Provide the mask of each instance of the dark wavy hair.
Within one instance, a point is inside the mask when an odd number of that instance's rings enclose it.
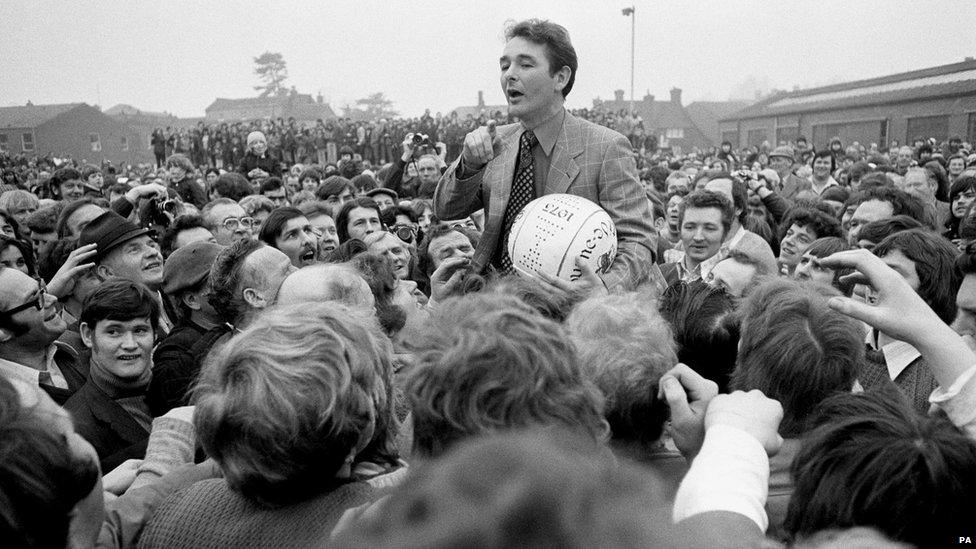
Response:
[[[919,279],[918,294],[946,324],[951,324],[956,317],[956,295],[963,279],[954,267],[958,250],[948,241],[935,232],[924,229],[912,229],[893,234],[882,241],[874,248],[873,253],[879,257],[883,257],[894,250],[898,250],[913,262]]]
[[[506,41],[517,37],[522,38],[535,44],[544,46],[549,67],[550,76],[554,75],[564,67],[568,67],[571,72],[568,82],[562,90],[563,98],[567,97],[574,85],[578,67],[578,60],[576,52],[570,40],[568,31],[562,26],[547,20],[529,19],[514,24],[508,27],[505,32]]]

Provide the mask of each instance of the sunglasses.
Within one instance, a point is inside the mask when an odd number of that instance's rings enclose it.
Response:
[[[8,317],[33,307],[39,311],[43,309],[45,304],[46,287],[44,283],[40,282],[35,293],[28,298],[28,301],[20,305],[4,311],[0,311],[0,316]]]
[[[406,243],[411,243],[417,235],[417,228],[407,225],[395,225],[389,229],[389,232],[397,236],[401,240]]]

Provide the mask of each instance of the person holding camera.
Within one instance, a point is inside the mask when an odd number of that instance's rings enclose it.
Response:
[[[169,176],[169,187],[176,191],[183,202],[191,203],[199,209],[203,207],[207,201],[206,195],[203,188],[194,180],[193,176],[195,169],[189,158],[183,154],[175,154],[166,159],[165,166]]]
[[[433,142],[429,136],[418,133],[407,133],[401,145],[402,154],[395,162],[383,186],[395,191],[402,198],[431,198],[446,165],[443,158],[446,150],[444,144]],[[416,176],[404,179],[404,174],[409,164],[413,164],[417,172]]]

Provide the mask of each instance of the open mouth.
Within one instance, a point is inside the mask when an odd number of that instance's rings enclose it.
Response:
[[[153,262],[146,265],[146,267],[142,270],[152,270],[162,268],[162,263],[158,262]]]
[[[523,93],[517,90],[513,89],[506,90],[506,94],[509,100],[516,100],[520,99],[525,96]]]
[[[331,244],[327,244],[320,247],[320,250],[326,252],[330,252],[334,251],[336,248],[335,244],[330,243]]]
[[[300,255],[300,260],[303,262],[313,262],[315,259],[315,254],[314,250],[308,250]]]
[[[137,360],[141,358],[141,354],[126,354],[122,355],[118,355],[116,358],[121,361],[133,361]]]

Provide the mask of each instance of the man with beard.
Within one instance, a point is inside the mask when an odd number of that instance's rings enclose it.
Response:
[[[259,239],[269,245],[280,250],[286,254],[293,265],[298,268],[314,264],[318,261],[318,237],[305,215],[298,208],[288,207],[274,209],[263,224],[259,235]]]

